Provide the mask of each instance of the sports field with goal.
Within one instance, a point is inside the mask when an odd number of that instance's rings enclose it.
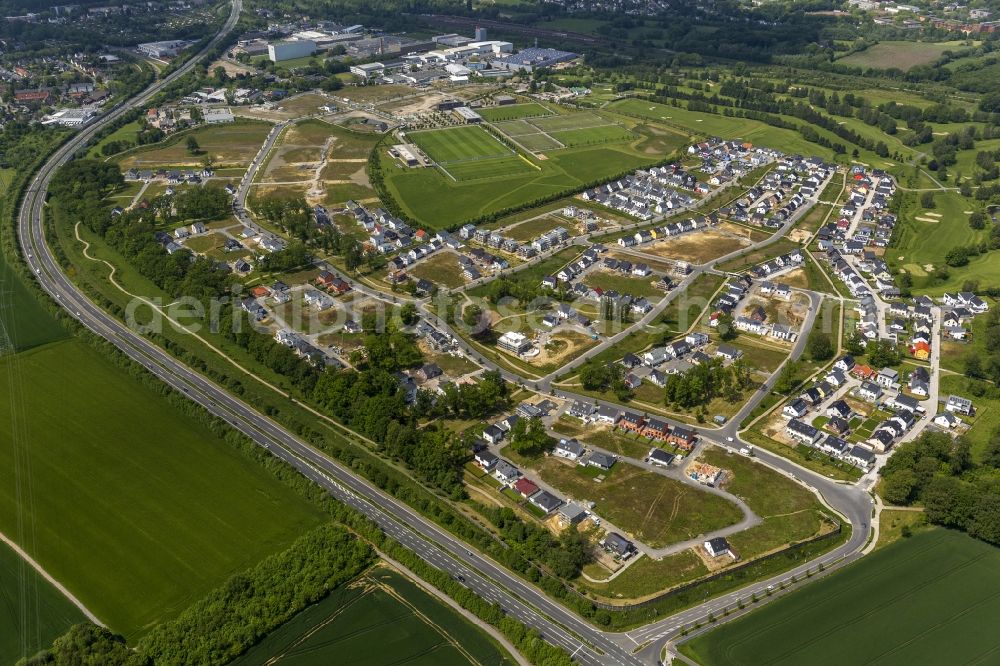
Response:
[[[462,126],[450,128],[409,133],[408,137],[424,151],[447,177],[454,181],[463,181],[525,174],[538,170],[530,162],[482,128],[475,126]]]
[[[638,137],[622,125],[609,118],[596,113],[587,111],[537,117],[515,119],[494,123],[495,127],[526,150],[537,153],[571,147],[630,141]]]

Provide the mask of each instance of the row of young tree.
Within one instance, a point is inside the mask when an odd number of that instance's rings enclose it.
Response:
[[[51,647],[22,662],[23,666],[39,666],[45,664],[100,664],[104,666],[150,666],[154,664],[189,664],[220,665],[229,663],[266,635],[283,624],[307,606],[320,600],[332,590],[356,577],[377,560],[373,548],[341,527],[327,523],[300,537],[286,550],[271,556],[249,570],[236,575],[185,610],[175,619],[157,626],[129,648],[123,638],[93,624],[79,624],[55,641]]]

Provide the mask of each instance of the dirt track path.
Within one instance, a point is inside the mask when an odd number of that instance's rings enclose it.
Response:
[[[20,557],[71,602],[93,623],[100,626],[106,626],[83,603],[70,592],[58,581],[54,578],[36,561],[29,555],[17,544],[0,531],[0,540],[6,544]]]

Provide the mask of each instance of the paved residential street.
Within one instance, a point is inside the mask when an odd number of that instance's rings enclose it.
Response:
[[[868,491],[877,476],[872,471],[856,484],[837,482],[763,449],[756,449],[756,460],[808,488],[841,519],[850,536],[842,545],[792,570],[723,595],[625,633],[607,632],[590,624],[500,564],[473,550],[426,518],[323,453],[137,333],[100,308],[68,278],[46,241],[43,214],[48,186],[55,172],[102,129],[131,109],[143,107],[161,90],[191,69],[199,59],[195,58],[75,135],[52,155],[33,180],[18,214],[18,240],[32,272],[46,292],[82,324],[111,343],[158,378],[228,423],[332,494],[378,523],[387,533],[431,564],[461,580],[480,597],[500,605],[508,614],[540,632],[546,640],[567,650],[582,664],[657,664],[661,649],[684,628],[756,595],[763,597],[772,590],[821,566],[827,569],[860,558],[871,531],[873,499]],[[698,266],[636,322],[605,338],[570,362],[537,378],[521,375],[487,358],[440,317],[431,298],[414,299],[378,290],[322,261],[318,266],[350,281],[355,291],[388,304],[412,300],[425,321],[453,337],[462,353],[484,368],[499,371],[506,380],[568,401],[579,400],[621,407],[617,404],[582,395],[554,381],[622,342],[632,331],[655,324],[666,310],[699,277],[706,274],[726,275],[715,266],[781,241],[811,209],[830,180],[829,176],[805,205],[795,211],[772,236]],[[703,442],[736,452],[750,445],[740,435],[741,422],[769,396],[774,380],[787,364],[801,358],[825,298],[836,298],[813,291],[797,290],[809,297],[808,311],[787,356],[724,425],[690,425],[653,413],[654,418],[695,430]],[[746,503],[726,491],[702,486],[683,474],[683,465],[666,469],[636,458],[623,458],[628,463],[726,498],[742,510],[742,520],[705,536],[644,552],[654,559],[676,553],[712,536],[727,536],[761,523]],[[233,212],[243,224],[267,235],[248,215],[244,205],[253,182],[288,122],[274,125],[237,188]],[[939,398],[940,309],[934,308],[931,396],[927,404],[936,406]],[[224,28],[206,50],[234,27],[241,10],[241,0],[235,0]],[[569,245],[582,249],[608,230],[574,238]],[[562,246],[510,270],[507,274],[528,269],[566,246]],[[618,227],[614,232],[653,225],[667,218],[660,215],[654,220]],[[906,437],[914,437],[931,421],[932,409]],[[491,275],[449,292],[454,295],[495,278]],[[888,304],[876,297],[883,315]],[[683,216],[686,211],[678,209],[668,217]]]

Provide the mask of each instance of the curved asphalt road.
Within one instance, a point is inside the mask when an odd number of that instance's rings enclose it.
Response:
[[[658,657],[655,648],[664,639],[676,634],[676,628],[735,600],[730,594],[627,634],[610,634],[596,629],[534,587],[490,559],[468,550],[468,546],[398,501],[352,473],[237,398],[184,365],[100,309],[66,277],[44,239],[43,213],[47,191],[52,175],[100,130],[132,108],[143,106],[166,85],[191,70],[198,58],[192,58],[185,65],[125,104],[120,105],[65,143],[38,172],[28,189],[19,213],[18,232],[22,252],[43,288],[87,328],[116,345],[124,353],[165,382],[232,425],[337,497],[374,520],[391,536],[410,548],[433,566],[464,579],[465,584],[483,598],[498,604],[509,614],[541,632],[547,641],[567,649],[578,662],[589,664],[627,664],[654,663]],[[867,535],[866,530],[869,506],[859,500],[860,489],[833,483],[782,458],[761,452],[761,460],[816,487],[826,500],[856,527],[848,544],[809,564],[855,557]],[[233,28],[241,10],[241,0],[234,0],[231,13],[223,28],[206,49],[214,45]],[[724,446],[741,446],[735,432],[739,419],[735,417],[726,430],[702,432],[712,438],[732,432],[735,441]],[[740,591],[740,597],[766,588],[770,580]],[[643,642],[650,646],[640,654],[632,655],[632,649]]]
[[[488,558],[469,551],[467,546],[405,505],[355,475],[174,358],[123,325],[89,300],[65,275],[45,241],[43,219],[46,194],[53,174],[93,137],[97,131],[132,108],[144,105],[162,88],[191,69],[198,58],[193,58],[171,75],[86,128],[57,150],[33,179],[21,207],[18,222],[19,242],[24,256],[42,287],[76,319],[165,382],[229,423],[340,499],[370,517],[394,538],[417,553],[431,565],[464,579],[465,584],[486,600],[499,604],[507,613],[541,632],[546,640],[571,652],[581,664],[635,664],[642,663],[607,635],[598,631],[538,590]],[[233,28],[241,10],[241,0],[234,0],[231,14],[212,46]]]

